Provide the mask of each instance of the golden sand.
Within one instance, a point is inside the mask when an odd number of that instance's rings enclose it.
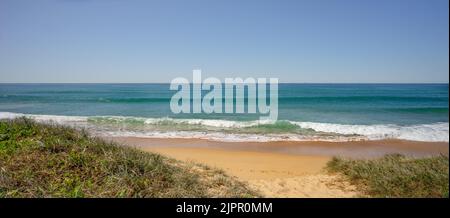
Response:
[[[112,138],[112,140],[147,151],[155,152],[184,161],[192,161],[223,169],[230,175],[234,176],[241,180],[246,182],[253,188],[260,191],[265,197],[353,197],[359,195],[355,187],[337,175],[331,175],[323,170],[327,162],[334,156],[343,156],[355,158],[371,158],[391,153],[400,153],[413,156],[425,156],[441,154],[448,154],[449,148],[448,143],[429,143],[393,140],[358,142],[279,142],[257,143],[218,142],[194,139],[153,139],[127,137],[123,138]]]

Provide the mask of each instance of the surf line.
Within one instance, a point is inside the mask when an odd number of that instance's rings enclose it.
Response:
[[[248,77],[245,80],[239,77],[233,78],[225,78],[224,82],[214,77],[208,77],[202,81],[201,70],[193,70],[192,85],[188,79],[182,77],[178,77],[172,80],[170,86],[170,90],[178,91],[172,97],[170,103],[170,109],[174,114],[185,113],[228,113],[245,114],[243,113],[253,114],[260,113],[260,120],[265,120],[276,121],[278,117],[278,78],[256,78]],[[207,92],[205,95],[202,94],[203,90]],[[269,90],[266,89],[269,84]],[[247,110],[244,106],[247,105]]]

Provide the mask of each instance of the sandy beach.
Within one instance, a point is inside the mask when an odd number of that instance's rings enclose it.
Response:
[[[136,147],[145,151],[155,152],[172,157],[179,160],[196,162],[223,169],[230,175],[248,183],[252,188],[259,190],[265,197],[354,197],[360,195],[354,187],[337,175],[331,175],[323,170],[327,162],[334,156],[354,158],[374,158],[393,153],[398,153],[416,157],[422,157],[443,154],[448,156],[449,150],[448,143],[438,143],[395,140],[346,142],[268,142],[264,143],[238,142],[223,142],[193,139],[165,139],[124,137],[108,138],[109,139],[130,146]]]

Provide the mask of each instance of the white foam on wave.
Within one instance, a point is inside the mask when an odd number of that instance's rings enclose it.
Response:
[[[297,134],[252,134],[226,133],[207,131],[203,132],[199,131],[150,131],[142,132],[136,131],[110,130],[93,130],[99,134],[113,136],[128,136],[158,138],[196,138],[223,141],[254,141],[258,142],[271,141],[344,141],[363,140],[398,139],[418,141],[441,142],[449,142],[449,123],[442,123],[426,124],[403,126],[391,124],[375,125],[353,125],[326,123],[308,122],[286,121],[301,128],[310,129],[319,132],[341,134],[344,136],[318,136],[310,135],[306,136]],[[146,124],[151,125],[157,125],[162,122],[169,121],[175,124],[200,125],[205,126],[227,128],[242,128],[266,124],[272,124],[274,121],[235,121],[225,120],[191,119],[155,118],[147,118],[116,116],[95,116],[101,118],[114,120],[118,121],[130,119],[141,120]],[[39,115],[5,112],[0,112],[0,119],[12,119],[24,116],[40,122],[53,122],[66,125],[83,127],[87,126],[89,117],[80,116]]]
[[[312,136],[306,136],[290,134],[267,134],[263,135],[259,134],[242,134],[236,133],[228,134],[230,133],[212,132],[188,131],[176,131],[162,132],[158,131],[146,132],[124,131],[96,131],[95,134],[108,137],[128,137],[151,138],[164,138],[171,139],[175,138],[180,139],[203,139],[215,141],[230,142],[261,142],[284,141],[320,141],[335,142],[358,141],[363,140],[366,138],[358,137],[350,137],[338,136],[334,137]]]
[[[304,122],[291,122],[302,128],[309,128],[316,131],[329,132],[348,135],[353,134],[365,136],[370,140],[387,139],[400,139],[418,141],[427,141],[436,142],[440,141],[447,142],[449,141],[449,123],[422,124],[418,125],[402,126],[390,124],[382,125],[356,125],[334,124],[326,123]]]
[[[162,118],[147,118],[145,121],[146,124],[157,124],[161,122],[168,121],[178,124],[199,125],[212,127],[233,128],[242,128],[254,126],[264,124],[270,124],[275,122],[268,120],[243,121],[232,121],[228,120],[206,119],[184,119]]]
[[[332,133],[348,135],[358,135],[367,137],[369,140],[392,139],[400,139],[418,141],[425,141],[436,142],[440,141],[447,142],[449,141],[449,123],[422,124],[418,125],[403,126],[391,124],[375,125],[351,125],[327,123],[307,122],[286,121],[301,128],[310,129],[320,132]],[[269,120],[241,121],[198,119],[184,119],[162,118],[147,118],[145,121],[146,124],[157,124],[164,121],[169,121],[175,124],[181,124],[198,125],[214,127],[229,128],[242,128],[255,126],[265,124],[273,124],[274,122]],[[304,140],[304,138],[298,139],[296,137],[288,136],[289,140]],[[287,136],[283,135],[282,137],[274,137],[278,140]]]
[[[4,112],[0,112],[0,119],[12,119],[16,118],[23,117],[29,118],[40,122],[53,122],[61,124],[67,124],[73,122],[85,122],[87,121],[87,117],[79,116],[73,116],[53,115],[44,115],[24,114],[18,113]]]

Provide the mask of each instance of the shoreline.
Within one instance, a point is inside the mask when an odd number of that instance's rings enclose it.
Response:
[[[433,156],[442,154],[449,156],[449,144],[445,143],[392,140],[352,142],[228,142],[211,141],[200,139],[169,139],[122,137],[105,137],[105,139],[125,145],[134,147],[144,151],[157,153],[183,161],[199,163],[222,169],[228,174],[248,183],[251,187],[260,191],[267,197],[353,197],[360,196],[355,187],[350,184],[337,175],[331,175],[325,171],[326,164],[335,156],[360,159],[381,157],[386,154],[400,153],[408,156],[419,157]]]
[[[352,158],[372,158],[381,157],[387,154],[401,154],[414,157],[424,157],[442,154],[449,156],[449,142],[430,142],[414,141],[391,139],[393,140],[379,140],[357,141],[339,142],[317,141],[284,141],[262,142],[228,142],[203,139],[195,139],[153,138],[131,137],[101,137],[106,139],[111,140],[131,146],[153,148],[194,148],[217,149],[237,151],[261,152],[294,155],[318,156],[335,157],[333,156]]]

